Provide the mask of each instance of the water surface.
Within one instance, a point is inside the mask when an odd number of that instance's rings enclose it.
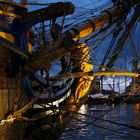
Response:
[[[93,118],[89,118],[85,116],[81,115],[78,114],[73,116],[77,119],[74,119],[71,121],[66,129],[67,130],[71,130],[77,128],[82,128],[75,131],[64,132],[61,137],[60,140],[140,140],[140,130],[136,130],[132,129],[119,125],[112,124],[108,122],[100,121],[99,120],[93,123],[96,125],[104,127],[118,132],[118,133],[117,133],[104,129],[98,128],[93,125],[87,125],[85,128],[86,123],[80,122],[79,119],[86,122],[90,122],[93,121]],[[139,127],[140,127],[140,104],[122,104],[122,105],[118,107],[114,110],[108,113],[101,118],[104,119],[105,119],[121,123],[126,124],[133,125]],[[110,109],[115,106],[113,105],[84,105],[80,108],[79,113],[90,115],[94,117],[98,117],[102,115],[102,114],[106,112],[106,109]],[[102,109],[102,111],[95,111],[95,109]],[[123,133],[121,134],[117,134],[120,133]]]

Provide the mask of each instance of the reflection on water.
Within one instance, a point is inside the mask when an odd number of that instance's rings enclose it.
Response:
[[[86,123],[81,122],[77,120],[73,119],[71,121],[66,129],[67,130],[71,129],[78,128],[80,127],[81,129],[74,131],[67,132],[62,134],[60,140],[140,140],[140,130],[135,130],[124,126],[112,124],[108,122],[97,120],[99,121],[94,122],[96,125],[111,129],[121,133],[122,134],[118,134],[113,132],[106,129],[104,129],[98,128],[93,125],[87,125],[85,128]],[[118,107],[114,110],[103,116],[102,119],[105,119],[121,123],[125,124],[134,125],[140,127],[140,104],[122,104],[122,105]],[[80,108],[79,113],[80,113],[88,115],[95,117],[99,117],[104,113],[107,112],[101,108],[105,108],[107,106],[99,105],[84,105]],[[91,118],[81,115],[78,114],[74,115],[74,118],[79,119],[83,121],[89,122],[93,121],[93,118]],[[108,105],[108,108],[111,108],[115,105]],[[102,109],[101,110],[98,109],[100,108]],[[94,109],[94,110],[91,109],[95,108]]]

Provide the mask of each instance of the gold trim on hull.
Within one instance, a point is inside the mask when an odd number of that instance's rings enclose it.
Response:
[[[0,9],[0,14],[3,15],[15,18],[20,19],[21,17],[22,16],[18,15],[8,12],[1,10]]]

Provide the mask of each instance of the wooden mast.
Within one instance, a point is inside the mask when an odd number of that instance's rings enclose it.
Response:
[[[119,18],[123,16],[122,15],[127,13],[131,8],[133,6],[140,1],[138,0],[129,0],[131,1],[131,5],[129,5],[127,0],[125,0],[123,4],[119,6],[114,6],[103,11],[99,14],[91,19],[87,20],[84,22],[80,24],[76,25],[76,27],[69,30],[69,32],[74,40],[76,41],[87,36],[92,33],[96,30],[100,28],[104,25],[108,23],[112,23],[113,20],[114,22],[114,20]]]
[[[107,65],[107,67],[111,67],[110,68],[114,65],[114,61],[116,60],[118,56],[121,51],[121,49],[122,49],[126,39],[130,34],[131,31],[140,15],[140,5],[139,3],[136,7],[136,10],[134,11],[136,11],[133,15],[130,21],[126,26],[126,30],[125,30],[120,38],[120,40],[117,46],[114,50],[110,59]]]
[[[73,50],[75,48],[74,45],[74,41],[78,41],[78,40],[87,36],[92,33],[96,30],[100,28],[106,24],[108,24],[112,22],[116,19],[120,18],[121,16],[129,11],[132,5],[133,6],[140,1],[138,0],[131,0],[131,5],[129,5],[127,1],[124,1],[123,5],[118,6],[114,6],[106,10],[101,12],[100,14],[93,18],[85,21],[83,23],[79,24],[73,28],[63,34],[61,38],[55,42],[53,42],[50,44],[45,45],[36,53],[38,54],[34,54],[31,61],[27,63],[26,62],[25,69],[28,71],[36,72],[38,69],[43,69],[47,71],[49,70],[51,62],[65,55],[69,52]]]
[[[52,79],[58,79],[63,78],[61,79],[68,78],[77,78],[85,76],[92,76],[96,77],[103,76],[115,76],[113,77],[118,76],[126,76],[135,77],[139,77],[140,75],[140,74],[135,73],[131,72],[119,71],[108,71],[104,72],[106,71],[103,71],[99,72],[80,72],[69,74],[62,74],[52,77],[49,78]]]

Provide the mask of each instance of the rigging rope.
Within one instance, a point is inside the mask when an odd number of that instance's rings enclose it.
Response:
[[[136,89],[129,93],[131,94],[127,95],[129,96],[124,99],[117,105],[111,109],[107,111],[98,117],[94,120],[90,122],[90,123],[85,125],[81,127],[79,127],[72,129],[66,131],[73,131],[81,129],[88,126],[89,125],[94,123],[98,120],[105,116],[106,115],[110,112],[117,108],[119,106],[123,103],[130,97],[139,89],[140,89],[140,88],[136,88]]]
[[[90,122],[82,121],[84,120],[79,119],[69,116],[69,118],[76,120],[80,122],[85,123],[85,124],[94,126],[98,128],[107,130],[112,132],[118,134],[125,136],[128,135],[126,136],[130,136],[134,138],[135,137],[136,138],[140,138],[140,136],[138,136],[130,134],[120,131],[114,130],[115,129],[105,127],[100,125],[94,124]],[[72,130],[66,130],[63,132],[68,132]]]
[[[108,56],[110,53],[111,49],[112,49],[114,44],[116,40],[118,35],[119,35],[119,31],[118,33],[115,33],[115,32],[117,29],[116,28],[118,27],[115,27],[115,28],[113,36],[113,37],[107,50],[101,63],[101,65],[104,65]],[[101,68],[98,69],[101,70]],[[117,24],[117,26],[118,26],[118,25]]]
[[[119,122],[115,122],[110,120],[99,118],[101,119],[98,119],[98,120],[111,123],[117,125],[128,127],[128,128],[136,130],[140,130],[140,127],[139,127],[132,125],[124,124]],[[72,113],[80,115],[93,119],[97,119],[97,117],[95,117],[91,115],[87,114],[89,115],[85,114],[84,114],[77,112],[71,111]]]
[[[138,11],[139,6],[138,4],[137,8],[137,12],[138,13],[134,12],[132,17],[130,21],[126,26],[127,27],[125,31],[124,31],[122,36],[121,36],[117,46],[114,50],[111,57],[109,63],[108,61],[107,67],[112,67],[113,66],[115,61],[120,53],[120,52],[123,47],[127,37],[129,36],[130,32],[137,21],[139,16],[139,9]],[[123,13],[122,14],[123,16]],[[124,17],[123,18],[124,20]]]

